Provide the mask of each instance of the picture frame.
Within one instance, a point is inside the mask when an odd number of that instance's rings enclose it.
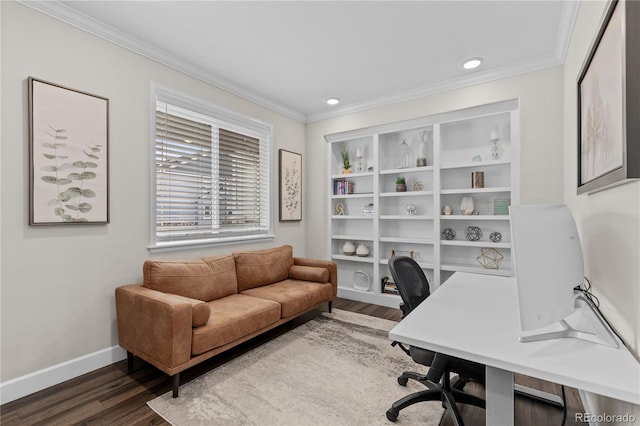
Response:
[[[52,225],[105,224],[109,222],[109,99],[35,78],[28,77],[29,158],[29,225]]]
[[[612,0],[606,9],[603,21],[582,67],[577,81],[578,107],[578,149],[577,194],[594,193],[629,181],[640,176],[640,123],[637,119],[640,115],[640,27],[640,3]]]
[[[297,153],[281,149],[279,151],[279,222],[294,221],[302,221],[302,155]]]

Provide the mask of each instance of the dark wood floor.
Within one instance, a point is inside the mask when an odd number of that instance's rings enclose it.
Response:
[[[133,372],[127,372],[126,361],[122,361],[1,406],[0,411],[0,423],[4,426],[21,425],[168,425],[165,421],[148,408],[146,402],[169,391],[171,387],[167,376],[142,361],[136,359]],[[314,317],[319,312],[312,312],[186,371],[182,375],[182,384],[199,376],[269,340],[278,336]],[[562,410],[527,398],[515,397],[515,423],[519,426],[560,425],[562,421]],[[334,302],[334,308],[356,312],[396,321],[400,319],[400,310],[339,299]],[[567,389],[568,405],[567,425],[576,425],[575,414],[584,412],[576,389]],[[468,426],[485,425],[484,411],[476,407],[461,406],[462,417]],[[560,386],[518,375],[516,382],[559,395]],[[439,426],[447,426],[452,424],[445,414]],[[482,395],[483,391],[480,386],[469,388],[472,392]],[[384,417],[387,407],[380,407],[380,415]],[[396,424],[403,425],[401,415]]]

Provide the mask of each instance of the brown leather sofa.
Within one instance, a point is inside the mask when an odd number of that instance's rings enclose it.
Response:
[[[143,266],[144,283],[119,287],[115,289],[119,344],[127,351],[129,368],[132,368],[134,355],[141,358],[172,377],[173,397],[177,397],[180,380],[180,372],[313,309],[326,302],[331,312],[331,304],[337,293],[337,271],[335,262],[316,259],[294,257],[291,245],[277,248],[190,260],[147,260]]]

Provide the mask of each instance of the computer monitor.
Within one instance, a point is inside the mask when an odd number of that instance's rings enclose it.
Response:
[[[584,261],[578,231],[571,212],[566,205],[552,204],[543,205],[511,205],[510,210],[510,219],[512,248],[517,286],[521,329],[524,333],[520,340],[524,342],[560,338],[573,337],[617,347],[618,343],[607,324],[588,298],[584,297],[583,292],[574,289],[582,286],[584,279]],[[589,311],[589,319],[597,321],[585,321],[579,317],[577,323],[582,329],[578,329],[575,324],[570,324],[567,319],[580,310],[585,317],[585,309]]]

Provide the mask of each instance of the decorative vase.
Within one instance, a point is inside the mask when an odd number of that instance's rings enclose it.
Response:
[[[360,243],[357,248],[356,251],[356,255],[360,257],[365,257],[369,255],[369,249],[365,244],[361,243]]]
[[[428,132],[424,131],[421,136],[422,140],[419,145],[417,158],[416,161],[416,166],[418,167],[422,167],[427,166],[427,158],[426,154],[427,148],[426,142],[427,138],[427,133]]]
[[[460,209],[462,214],[465,215],[471,215],[474,213],[475,209],[474,201],[472,197],[463,197],[461,202]]]
[[[498,145],[499,137],[498,131],[498,127],[494,127],[490,135],[490,139],[488,140],[492,143],[491,150],[491,159],[496,160],[500,159],[500,150]]]
[[[348,241],[346,242],[345,242],[342,249],[344,254],[348,256],[351,256],[355,254],[356,250],[356,248],[353,242]]]
[[[397,167],[400,168],[406,168],[410,166],[410,152],[409,147],[405,140],[403,139],[400,149]]]

